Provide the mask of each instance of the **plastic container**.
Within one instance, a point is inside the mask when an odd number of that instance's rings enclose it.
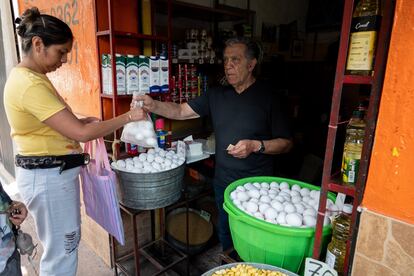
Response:
[[[279,182],[285,181],[291,186],[294,184],[313,190],[318,190],[321,188],[303,182],[284,178],[262,176],[264,177],[252,177],[240,179],[230,184],[225,190],[223,207],[229,215],[229,223],[234,246],[235,249],[243,261],[250,262],[264,263],[281,267],[293,272],[299,272],[304,266],[305,258],[312,255],[315,228],[308,228],[290,227],[273,224],[253,217],[238,208],[232,201],[229,194],[239,186],[249,182],[270,182],[274,181]],[[322,239],[322,249],[326,248],[327,244],[330,239],[332,229],[330,224],[323,228]],[[335,202],[335,196],[330,192],[327,197]]]
[[[185,161],[183,164],[176,168],[155,173],[135,173],[118,170],[117,168],[111,167],[116,174],[118,179],[118,183],[117,187],[118,191],[118,196],[121,203],[127,207],[140,210],[148,210],[166,207],[176,202],[181,197],[181,193],[185,168]]]
[[[241,262],[237,263],[233,263],[220,266],[212,269],[202,274],[202,276],[210,276],[214,274],[216,272],[223,269],[228,269],[236,266],[240,264],[249,265],[259,269],[281,272],[287,275],[288,276],[299,276],[296,274],[291,272],[284,269],[280,268],[270,265],[258,263],[244,262]]]

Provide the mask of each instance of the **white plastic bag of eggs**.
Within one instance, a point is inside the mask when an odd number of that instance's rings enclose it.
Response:
[[[315,227],[317,217],[320,192],[316,190],[311,190],[305,187],[303,188],[296,184],[291,186],[286,182],[269,182],[260,182],[249,183],[237,187],[235,190],[230,193],[230,197],[233,203],[240,209],[250,215],[274,224],[293,227]],[[331,199],[328,199],[326,207],[327,211],[324,221],[324,225],[328,225],[331,221],[330,217],[338,212],[339,208],[334,203]]]
[[[176,168],[181,165],[185,162],[185,158],[178,155],[172,150],[166,151],[160,148],[156,148],[154,149],[149,149],[146,153],[142,153],[138,156],[131,158],[124,159],[115,161],[110,165],[118,170],[134,173],[155,173],[165,171]]]
[[[134,122],[129,123],[124,126],[121,137],[121,141],[137,145],[148,148],[155,147],[157,146],[157,141],[155,132],[153,127],[153,123],[149,117],[148,120],[145,120]]]

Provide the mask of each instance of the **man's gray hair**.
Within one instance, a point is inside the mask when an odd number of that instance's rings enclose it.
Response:
[[[225,41],[225,47],[232,46],[235,44],[241,44],[245,45],[247,49],[246,52],[246,57],[249,59],[256,59],[258,63],[261,63],[262,59],[262,51],[260,45],[256,42],[251,40],[251,39],[244,37],[232,37],[234,38],[230,38]]]

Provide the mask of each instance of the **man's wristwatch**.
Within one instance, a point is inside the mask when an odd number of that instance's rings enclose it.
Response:
[[[263,153],[265,150],[265,146],[263,140],[260,140],[260,146],[258,150],[258,151],[255,152],[257,153]]]

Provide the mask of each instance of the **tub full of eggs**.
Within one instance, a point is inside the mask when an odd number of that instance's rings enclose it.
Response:
[[[119,160],[110,164],[117,176],[118,180],[117,192],[120,202],[125,206],[129,208],[141,210],[148,210],[162,208],[172,204],[179,200],[181,193],[185,168],[185,158],[179,156],[173,151],[166,151],[157,147],[156,149],[149,149],[146,153],[142,153],[136,157]]]
[[[263,263],[283,268],[296,273],[300,272],[304,267],[305,259],[312,255],[316,218],[318,211],[320,188],[300,181],[276,177],[252,177],[240,179],[230,184],[225,190],[223,207],[228,214],[231,233],[235,249],[243,261]],[[334,203],[335,195],[329,192],[322,236],[322,248],[326,248],[331,234],[331,217],[337,214],[339,209]]]

